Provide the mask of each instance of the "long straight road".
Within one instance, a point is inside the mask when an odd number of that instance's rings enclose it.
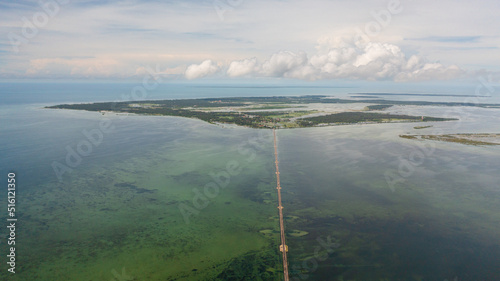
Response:
[[[277,140],[276,135],[276,131],[277,130],[273,129],[274,143],[274,150],[275,160],[276,172],[277,184],[278,202],[279,216],[280,224],[281,240],[280,251],[282,252],[283,258],[284,281],[289,281],[288,269],[287,254],[288,248],[285,242],[285,233],[284,228],[283,209],[281,197],[280,175],[278,162]]]

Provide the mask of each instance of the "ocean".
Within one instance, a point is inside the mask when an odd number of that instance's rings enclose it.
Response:
[[[1,220],[7,225],[7,180],[9,171],[15,173],[16,189],[15,274],[8,272],[9,230],[2,226],[0,248],[4,260],[0,276],[1,280],[245,280],[282,280],[272,140],[270,130],[216,126],[198,120],[174,117],[103,114],[96,112],[45,109],[44,106],[67,103],[126,100],[140,83],[82,82],[0,83],[0,179],[3,183]],[[277,131],[284,209],[292,280],[500,280],[500,186],[500,148],[496,146],[476,146],[439,142],[422,142],[400,138],[400,134],[463,133],[499,133],[500,109],[396,106],[388,112],[409,114],[419,112],[438,117],[458,117],[460,121],[433,123],[433,127],[416,131],[411,123],[340,126]],[[423,87],[392,89],[385,84],[377,88],[349,83],[320,86],[276,84],[251,85],[171,83],[146,92],[143,99],[166,99],[243,96],[324,95],[346,98],[363,93],[410,93],[474,95],[475,85],[458,89]],[[427,96],[379,96],[388,100],[471,101],[475,97]],[[475,99],[485,103],[500,103],[499,97]]]

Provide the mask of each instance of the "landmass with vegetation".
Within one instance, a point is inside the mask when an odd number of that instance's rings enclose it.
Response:
[[[421,130],[419,129],[424,129],[434,127],[431,125],[429,126],[415,126],[414,129]]]
[[[401,138],[411,139],[418,140],[431,140],[449,142],[458,143],[468,145],[500,145],[500,134],[446,134],[444,135],[400,135]]]
[[[365,107],[366,110],[369,111],[378,110],[382,110],[392,107],[393,105],[388,104],[385,104],[381,105],[370,105]]]
[[[343,112],[339,113],[321,116],[312,117],[308,118],[303,118],[297,122],[303,127],[305,127],[338,124],[370,123],[377,123],[400,122],[418,122],[441,121],[446,121],[455,120],[457,119],[442,118],[419,116],[400,115],[377,113],[355,112]]]
[[[361,123],[408,122],[448,121],[453,119],[422,116],[397,115],[386,113],[364,112],[360,110],[347,110],[348,112],[333,113],[315,108],[311,105],[324,104],[355,104],[359,103],[368,104],[364,111],[383,110],[396,105],[431,106],[463,106],[486,107],[498,107],[500,104],[480,104],[472,103],[413,101],[395,101],[379,99],[359,100],[334,98],[326,96],[312,95],[305,96],[245,97],[162,100],[111,102],[88,103],[82,104],[64,104],[46,107],[54,109],[66,109],[96,111],[104,114],[108,112],[152,115],[175,116],[199,119],[214,124],[232,124],[255,128],[290,128]]]

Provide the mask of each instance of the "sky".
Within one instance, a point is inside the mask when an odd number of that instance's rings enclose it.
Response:
[[[125,79],[139,78],[152,72],[173,80],[200,81],[214,79],[221,81],[254,81],[280,79],[304,81],[390,81],[398,83],[429,81],[460,81],[482,77],[492,82],[500,83],[500,1],[496,0],[418,0],[311,0],[307,1],[289,0],[192,0],[188,1],[76,0],[5,1],[0,2],[0,79]]]

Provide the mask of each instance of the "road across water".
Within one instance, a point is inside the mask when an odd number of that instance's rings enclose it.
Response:
[[[274,149],[275,161],[276,171],[277,185],[278,201],[279,217],[280,223],[281,241],[280,250],[283,256],[283,260],[284,280],[287,281],[289,280],[288,272],[288,268],[287,255],[288,248],[285,242],[284,220],[283,217],[283,209],[281,197],[280,175],[279,168],[278,154],[277,147],[277,142],[276,131],[277,130],[273,129],[274,143]]]

